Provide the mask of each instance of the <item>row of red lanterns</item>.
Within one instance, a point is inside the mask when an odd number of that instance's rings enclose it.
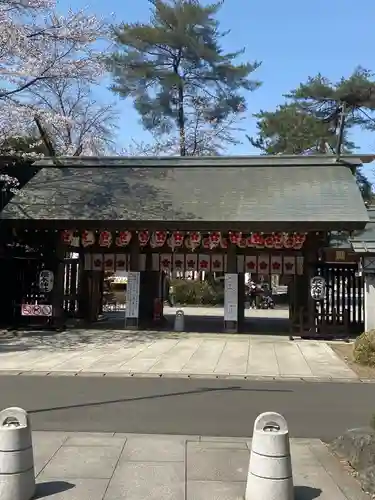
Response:
[[[223,248],[228,248],[229,243],[237,246],[240,248],[257,248],[280,249],[284,248],[293,249],[301,249],[306,239],[306,233],[275,233],[271,234],[255,233],[248,235],[241,232],[229,232],[227,237],[223,236],[220,232],[212,232],[205,236],[198,232],[194,232],[184,233],[180,231],[175,231],[169,234],[167,231],[157,231],[151,232],[144,230],[136,233],[140,246],[145,246],[149,243],[152,248],[160,248],[167,244],[171,249],[180,248],[184,245],[187,249],[194,250],[201,246],[206,249]],[[128,246],[133,236],[132,231],[122,231],[116,234],[114,238],[112,232],[108,231],[100,231],[98,241],[100,247],[109,247],[114,243],[119,247],[124,247]],[[62,239],[65,244],[73,246],[77,246],[81,243],[83,247],[88,247],[94,245],[97,240],[96,235],[94,231],[83,231],[77,241],[74,230],[67,230],[62,232]]]

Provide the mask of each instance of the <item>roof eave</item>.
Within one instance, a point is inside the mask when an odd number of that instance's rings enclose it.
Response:
[[[354,167],[369,163],[375,160],[375,155],[342,155],[339,160],[335,155],[247,155],[240,156],[231,156],[173,157],[144,157],[122,157],[118,156],[112,157],[105,157],[83,156],[77,157],[67,156],[63,156],[56,158],[46,157],[35,162],[34,165],[38,167],[53,167],[57,168],[72,167],[82,168],[105,167],[158,167],[163,168],[194,167],[192,166],[200,167],[207,166],[222,167],[281,166],[321,166],[337,164],[340,165],[344,164]]]
[[[125,229],[134,230],[139,230],[152,228],[156,228],[160,230],[183,230],[212,231],[214,227],[217,230],[226,230],[241,231],[246,233],[253,232],[283,232],[281,231],[312,232],[345,231],[350,232],[362,229],[366,226],[366,221],[351,221],[347,222],[343,221],[202,221],[198,220],[180,221],[150,220],[146,221],[108,220],[93,220],[83,219],[79,220],[65,219],[3,219],[1,224],[10,226],[16,229],[55,230],[67,229],[86,230],[104,229],[116,231]]]

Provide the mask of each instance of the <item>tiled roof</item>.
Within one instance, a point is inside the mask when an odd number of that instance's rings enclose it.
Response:
[[[25,219],[100,221],[108,220],[129,221],[155,221],[254,222],[299,222],[358,223],[358,227],[363,227],[368,220],[367,213],[351,170],[346,164],[335,162],[335,157],[323,156],[309,157],[263,156],[262,157],[172,158],[58,158],[60,168],[54,168],[51,159],[44,160],[38,165],[44,167],[22,190],[22,195],[15,196],[2,212],[2,218],[10,220]],[[350,158],[350,164],[361,164],[358,158]]]
[[[351,245],[353,250],[358,253],[375,253],[375,208],[370,208],[368,211],[370,222],[366,226],[364,230],[359,232],[350,239]]]

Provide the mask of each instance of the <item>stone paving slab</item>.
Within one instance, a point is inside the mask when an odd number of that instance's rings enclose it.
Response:
[[[246,378],[268,377],[273,378],[324,380],[358,380],[358,376],[337,356],[327,343],[313,340],[291,341],[286,337],[263,337],[247,335],[218,335],[214,336],[203,334],[196,335],[187,333],[159,334],[144,332],[89,330],[75,330],[56,334],[34,332],[23,337],[0,341],[0,373],[54,375],[81,375],[164,376],[194,376]]]
[[[37,471],[37,499],[54,500],[243,500],[245,492],[251,440],[246,438],[219,438],[192,436],[172,436],[90,433],[34,432],[33,436],[35,461],[45,464]],[[295,490],[295,500],[368,500],[356,481],[329,452],[326,446],[319,440],[291,439],[291,449]]]

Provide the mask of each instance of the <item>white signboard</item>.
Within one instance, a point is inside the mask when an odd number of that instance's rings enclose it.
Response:
[[[31,304],[33,305],[27,304],[22,304],[21,309],[21,315],[24,316],[38,316],[51,317],[52,315],[52,309],[53,311],[52,305],[48,304],[37,305]]]
[[[238,321],[238,273],[234,274],[225,274],[224,289],[224,321]]]
[[[54,283],[54,274],[52,271],[48,270],[42,270],[39,274],[39,287],[40,291],[44,293],[48,293],[52,291]]]
[[[135,272],[129,271],[127,278],[126,303],[126,318],[139,318],[139,303],[140,281],[140,272]]]

